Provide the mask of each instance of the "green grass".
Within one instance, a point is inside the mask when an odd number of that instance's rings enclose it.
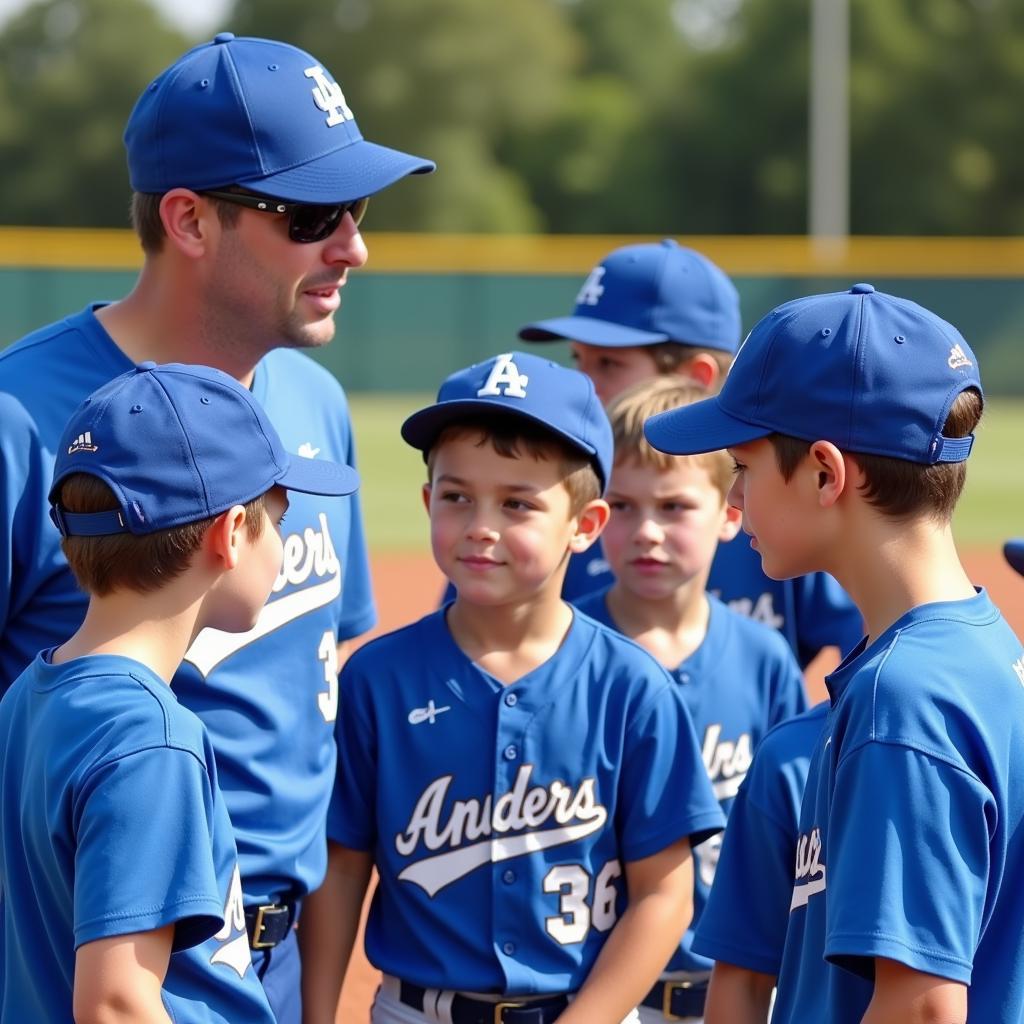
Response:
[[[427,519],[419,495],[426,472],[420,455],[400,439],[399,428],[406,415],[431,402],[431,395],[363,393],[350,397],[363,484],[361,490],[365,520],[371,551],[428,551]],[[1024,476],[1019,472],[1024,448],[1024,400],[991,399],[969,463],[967,486],[956,515],[955,533],[964,546],[999,546],[1010,536],[1024,536]]]

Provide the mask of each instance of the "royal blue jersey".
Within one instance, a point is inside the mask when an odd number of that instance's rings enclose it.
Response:
[[[333,723],[337,706],[336,644],[366,630],[375,620],[358,498],[329,498],[295,493],[283,525],[284,562],[271,596],[254,629],[240,635],[205,629],[195,640],[173,682],[178,699],[202,718],[215,749],[221,784],[235,829],[247,904],[268,902],[284,894],[298,896],[320,884],[326,865],[323,821],[334,777]],[[4,689],[40,649],[65,641],[81,623],[86,603],[62,557],[59,534],[47,516],[55,445],[71,412],[94,389],[132,366],[89,309],[33,334],[0,353],[0,692]],[[354,448],[344,392],[329,373],[298,352],[278,348],[258,363],[252,387],[290,453],[354,464]]]
[[[174,945],[163,988],[163,1001],[172,1019],[200,1024],[272,1024],[272,1013],[250,963],[234,840],[206,732],[196,716],[179,705],[168,686],[137,661],[117,656],[91,656],[54,666],[46,654],[38,656],[0,702],[0,1019],[7,1021],[71,1021],[76,949],[93,941],[175,925]]]
[[[706,589],[736,612],[779,631],[786,640],[803,669],[823,647],[835,645],[844,653],[849,652],[863,636],[861,616],[851,599],[834,579],[826,573],[815,573],[789,580],[773,581],[762,570],[760,555],[751,548],[749,536],[741,533],[731,542],[718,544]],[[607,589],[615,579],[598,543],[570,558],[562,594],[565,599],[574,603],[593,591]]]
[[[829,706],[827,700],[782,723],[764,736],[732,807],[711,892],[694,939],[693,948],[706,957],[770,975],[779,974],[788,921],[801,806],[813,747],[822,731]]]
[[[578,612],[557,654],[513,684],[504,686],[469,660],[453,641],[442,610],[356,651],[342,672],[338,781],[328,821],[328,836],[345,847],[373,852],[380,878],[366,925],[368,959],[383,971],[427,987],[514,994],[567,992],[580,988],[625,904],[625,863],[648,857],[686,836],[695,844],[720,830],[724,821],[701,764],[698,744],[678,687],[643,649]]]
[[[761,739],[772,727],[807,708],[802,676],[790,651],[778,633],[737,614],[713,597],[708,598],[710,613],[705,637],[693,653],[669,673],[687,705],[701,747],[702,759],[715,794],[724,813],[731,819],[731,808]],[[712,962],[692,949],[694,930],[703,915],[715,875],[722,839],[719,834],[694,850],[694,912],[692,922],[666,969],[693,971],[710,970]],[[576,607],[613,629],[617,627],[606,605],[607,590],[580,600]]]
[[[1024,913],[1024,803],[1024,650],[984,591],[967,600],[926,604],[907,612],[864,649],[859,649],[827,680],[832,704],[812,759],[801,812],[791,909],[773,1021],[782,1024],[825,1019],[836,1024],[859,1024],[872,996],[874,957],[888,958],[919,971],[968,985],[969,1024],[1018,1024],[1024,1020],[1024,952],[1020,932]]]

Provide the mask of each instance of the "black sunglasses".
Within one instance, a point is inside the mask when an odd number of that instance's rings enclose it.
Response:
[[[290,239],[299,243],[312,243],[321,241],[333,233],[347,213],[351,216],[355,225],[359,226],[367,210],[369,199],[365,197],[336,204],[312,204],[289,202],[251,193],[216,190],[204,190],[204,194],[223,201],[267,212],[289,215],[288,232]]]

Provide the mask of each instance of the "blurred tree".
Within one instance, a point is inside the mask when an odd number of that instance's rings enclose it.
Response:
[[[146,0],[42,0],[11,19],[0,35],[0,223],[33,225],[126,226],[129,190],[121,133],[135,99],[155,74],[185,49],[188,40],[165,24]]]
[[[299,6],[283,5],[277,0],[239,0],[229,23],[235,32],[282,39],[312,52],[336,76],[364,134],[376,141],[436,159],[439,174],[395,187],[381,203],[371,207],[373,229],[452,231],[532,231],[543,227],[543,220],[516,168],[504,165],[497,154],[500,141],[510,130],[546,124],[562,106],[578,54],[577,39],[556,5],[546,0],[518,0],[514,3],[482,3],[478,0],[311,0]]]

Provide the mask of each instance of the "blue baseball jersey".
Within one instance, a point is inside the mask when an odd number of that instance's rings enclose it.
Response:
[[[0,701],[0,1019],[14,1021],[71,1021],[76,948],[93,941],[175,925],[174,945],[163,988],[163,1000],[171,1019],[206,1024],[273,1024],[272,1014],[250,961],[235,847],[227,811],[218,786],[212,748],[200,720],[177,702],[168,686],[137,661],[117,656],[90,656],[55,666],[40,654]]]
[[[834,645],[846,654],[859,642],[863,633],[861,616],[853,602],[832,576],[818,572],[789,580],[775,581],[764,575],[759,554],[750,547],[750,537],[742,533],[731,542],[719,544],[711,568],[707,589],[736,612],[780,631],[803,669],[823,647]],[[566,600],[576,603],[586,595],[610,586],[614,578],[598,544],[570,558],[562,594]]]
[[[1024,1020],[1024,951],[1020,939],[1024,908],[1024,791],[1024,650],[985,592],[968,600],[925,604],[906,613],[864,649],[859,649],[827,680],[832,704],[812,759],[801,813],[790,914],[774,1016],[776,1024],[826,1019],[837,1024],[860,1022],[872,996],[874,958],[883,957],[968,986],[969,1024],[1018,1024]]]
[[[706,957],[770,975],[779,974],[788,921],[801,806],[813,747],[822,731],[830,705],[825,701],[782,723],[764,736],[732,807],[711,892],[694,939],[693,948]]]
[[[704,766],[722,810],[731,821],[731,809],[761,739],[775,725],[806,709],[807,703],[801,672],[785,643],[778,633],[733,612],[714,597],[708,597],[710,612],[706,635],[697,649],[670,673],[688,708],[699,741]],[[722,839],[719,834],[694,850],[694,917],[666,969],[693,971],[711,970],[712,962],[692,949],[695,926],[702,919],[716,873]],[[609,627],[617,629],[606,604],[606,590],[577,601],[577,607]]]
[[[335,763],[333,728],[337,705],[336,643],[364,632],[375,619],[358,500],[292,493],[284,528],[284,565],[254,629],[239,635],[206,629],[196,638],[173,682],[178,699],[203,719],[216,753],[219,777],[235,830],[247,904],[268,902],[284,894],[299,896],[320,884],[326,865],[324,818],[333,783]],[[79,626],[86,604],[59,550],[60,537],[47,515],[55,445],[71,412],[92,390],[131,367],[89,308],[23,339],[0,354],[0,690],[4,689],[40,649],[63,641]],[[252,388],[290,453],[354,464],[354,448],[345,395],[333,376],[299,352],[279,348],[257,364]]]
[[[373,851],[380,878],[366,925],[368,959],[383,971],[424,986],[509,994],[562,993],[580,988],[625,904],[625,863],[648,857],[687,836],[694,844],[719,831],[724,821],[702,766],[696,737],[677,688],[647,652],[578,612],[557,654],[510,686],[504,686],[469,660],[453,641],[443,610],[360,648],[343,669],[337,785],[328,820],[328,837],[349,848]]]

